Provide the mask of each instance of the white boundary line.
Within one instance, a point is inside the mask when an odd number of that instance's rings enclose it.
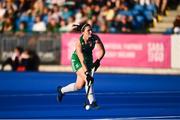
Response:
[[[139,94],[174,94],[172,93],[176,94],[180,94],[180,91],[151,91],[149,92],[98,92],[94,94],[97,95],[124,95]],[[8,94],[0,95],[0,97],[11,97],[22,96],[26,96],[24,97],[29,96],[49,96],[58,95],[55,93],[36,93],[38,94],[34,93],[33,94],[29,93],[31,94]],[[69,93],[66,95],[83,95],[86,93]]]
[[[115,118],[109,118],[95,119],[86,119],[86,118],[83,120],[156,120],[163,119],[170,120],[168,119],[173,120],[179,120],[180,118],[180,116],[153,116],[149,117],[129,117]],[[46,119],[47,120],[60,120],[62,119],[58,119],[54,118],[56,119]],[[5,119],[8,120],[20,120],[18,119]],[[34,118],[37,120],[44,120],[44,119],[38,118],[39,119]],[[33,120],[31,119],[20,119],[23,120]],[[78,119],[73,119],[74,120],[80,120]],[[68,119],[68,120],[72,120],[72,119]],[[1,118],[0,120],[2,120]]]
[[[153,116],[149,117],[126,117],[122,118],[124,117],[120,118],[112,118],[100,119],[103,120],[140,120],[138,119],[143,120],[152,120],[159,119],[157,120],[162,119],[167,119],[165,120],[172,119],[176,120],[174,119],[179,120],[180,118],[180,116]],[[95,120],[99,120],[97,119],[92,119]]]

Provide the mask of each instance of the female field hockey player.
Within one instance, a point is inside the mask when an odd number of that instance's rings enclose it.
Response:
[[[76,72],[77,77],[76,82],[63,87],[59,86],[57,88],[58,93],[57,98],[58,101],[60,102],[65,94],[69,92],[73,92],[77,91],[81,89],[85,86],[86,93],[87,91],[87,85],[89,81],[94,81],[94,79],[91,75],[91,71],[94,66],[95,70],[96,71],[100,65],[100,62],[104,56],[105,52],[104,46],[99,37],[96,35],[92,33],[92,28],[90,24],[85,24],[81,27],[80,25],[75,25],[76,29],[81,31],[82,34],[81,35],[79,39],[78,41],[77,39],[75,46],[75,50],[72,55],[71,59],[73,71]],[[87,97],[92,108],[94,107],[94,108],[98,107],[97,103],[94,96],[92,84],[90,87],[89,93]],[[98,51],[99,53],[94,63],[93,62],[93,56],[92,52],[95,47],[97,47],[99,51]]]

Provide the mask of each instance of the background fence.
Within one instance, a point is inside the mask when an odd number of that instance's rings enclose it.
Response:
[[[6,58],[11,56],[13,51],[16,46],[21,46],[25,48],[23,49],[29,49],[29,48],[36,51],[40,57],[41,63],[48,63],[55,64],[59,64],[60,58],[60,35],[58,34],[27,34],[19,36],[20,35],[8,34],[1,34],[0,37],[0,60],[1,62],[5,60]]]

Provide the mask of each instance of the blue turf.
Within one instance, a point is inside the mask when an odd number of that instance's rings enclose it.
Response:
[[[35,73],[31,72],[27,73],[5,72],[0,72],[0,118],[59,118],[63,119],[66,118],[70,119],[74,118],[79,119],[88,118],[92,119],[103,118],[127,118],[148,117],[171,116],[175,118],[180,118],[180,75],[157,75],[135,74],[105,74],[99,73],[95,75],[95,91],[98,104],[102,107],[98,110],[94,110],[86,111],[83,108],[83,104],[85,99],[84,90],[75,93],[71,93],[65,96],[62,103],[57,103],[56,98],[56,88],[59,84],[63,86],[74,81],[75,77],[76,77],[74,73],[48,73],[44,72],[40,73]]]

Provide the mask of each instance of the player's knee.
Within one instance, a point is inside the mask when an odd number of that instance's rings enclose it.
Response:
[[[85,86],[83,85],[79,84],[81,85],[76,85],[76,89],[80,90],[81,89]]]

